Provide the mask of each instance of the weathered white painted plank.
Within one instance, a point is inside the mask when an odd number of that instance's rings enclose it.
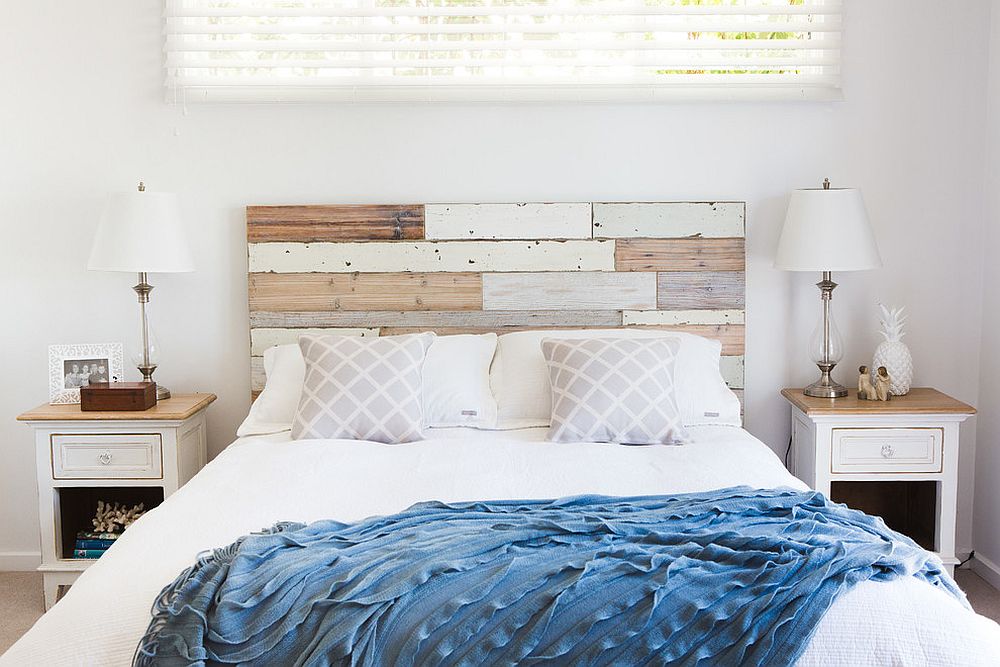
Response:
[[[720,359],[720,371],[723,378],[727,384],[731,389],[743,389],[745,384],[744,359],[744,355],[738,356],[722,356]]]
[[[625,310],[623,314],[623,324],[628,325],[673,325],[696,324],[744,324],[745,319],[743,310],[678,310],[674,311],[662,310]]]
[[[483,241],[304,243],[249,243],[249,272],[329,272],[334,273],[425,272],[611,271],[615,270],[615,241],[587,240],[563,241]]]
[[[377,337],[379,333],[379,328],[259,328],[251,330],[251,355],[256,356],[263,355],[265,350],[276,345],[280,345],[297,342],[300,335],[340,335],[370,337]]]
[[[402,328],[472,328],[495,329],[532,327],[537,328],[566,327],[582,327],[605,328],[622,326],[621,313],[617,310],[587,310],[541,311],[522,310],[518,311],[353,311],[308,311],[250,312],[250,323],[253,328],[338,327],[373,328],[387,327]]]
[[[744,237],[744,214],[745,206],[743,202],[666,202],[662,203],[593,203],[594,238],[648,238],[717,237]]]
[[[626,308],[635,309],[656,308],[656,280],[654,274],[594,272],[549,272],[545,273],[500,273],[483,275],[483,309],[487,311],[607,309]]]
[[[425,206],[425,239],[588,239],[592,237],[591,216],[591,203],[522,203],[510,204],[499,203],[495,204],[429,204]]]

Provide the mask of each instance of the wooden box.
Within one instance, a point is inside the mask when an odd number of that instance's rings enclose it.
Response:
[[[117,383],[96,383],[80,388],[81,411],[144,411],[156,405],[156,384],[151,382],[144,382],[132,383],[121,382]]]

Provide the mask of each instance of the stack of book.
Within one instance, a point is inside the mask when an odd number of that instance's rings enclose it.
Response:
[[[81,531],[77,533],[74,551],[73,558],[78,559],[98,559],[111,546],[120,535],[119,533]]]

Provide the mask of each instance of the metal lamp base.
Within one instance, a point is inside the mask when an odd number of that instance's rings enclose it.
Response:
[[[847,388],[832,379],[831,374],[834,365],[825,366],[818,364],[821,372],[821,378],[815,382],[806,387],[802,392],[807,396],[821,398],[838,398],[847,396],[848,392]]]
[[[157,385],[157,399],[158,401],[171,398],[171,392],[165,387],[161,385]]]

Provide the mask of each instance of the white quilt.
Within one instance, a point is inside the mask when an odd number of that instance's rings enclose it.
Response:
[[[127,665],[149,621],[149,610],[155,596],[205,549],[226,545],[243,534],[286,520],[309,522],[327,517],[344,521],[399,511],[418,501],[558,497],[586,493],[625,495],[689,492],[737,485],[805,487],[785,470],[776,456],[763,444],[744,431],[730,427],[691,428],[695,443],[679,447],[632,447],[603,444],[561,444],[544,442],[544,429],[485,433],[462,429],[438,430],[433,439],[402,446],[331,440],[288,441],[287,434],[238,440],[174,495],[134,524],[108,553],[84,573],[66,596],[0,659],[1,665]],[[918,580],[901,580],[889,583],[863,583],[839,598],[824,618],[799,664],[803,665],[996,665],[1000,659],[1000,626],[968,611],[946,594]]]

